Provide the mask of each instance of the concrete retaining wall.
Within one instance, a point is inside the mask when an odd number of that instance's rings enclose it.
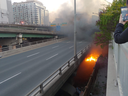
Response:
[[[66,39],[56,39],[58,40],[54,40],[41,43],[37,44],[24,47],[19,48],[6,51],[2,52],[0,52],[0,55],[2,55],[2,59],[3,58],[17,54],[21,53],[35,49],[45,46],[59,42],[63,41],[64,40]]]

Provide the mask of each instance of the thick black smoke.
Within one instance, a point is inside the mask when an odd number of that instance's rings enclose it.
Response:
[[[104,4],[103,0],[76,0],[77,2],[77,39],[80,40],[92,40],[92,34],[93,36],[94,32],[98,32],[100,30],[94,25],[96,24],[96,20],[98,20],[98,16],[96,16],[96,15],[92,17],[93,13],[92,15],[93,11],[94,13],[98,13],[100,8],[102,7],[101,4]],[[52,18],[53,17],[56,19],[52,22],[54,23],[58,25],[59,25],[66,22],[67,24],[67,26],[61,27],[61,33],[62,33],[66,34],[69,38],[73,39],[74,25],[74,3],[73,1],[75,0],[69,0],[69,2],[67,3],[62,4],[60,8],[59,8],[57,12],[52,14]]]

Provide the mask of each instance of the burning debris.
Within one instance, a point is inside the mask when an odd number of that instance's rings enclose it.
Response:
[[[96,62],[98,57],[93,57],[92,54],[90,58],[89,56],[86,60],[87,61],[91,61],[89,62],[93,61]]]
[[[72,93],[76,94],[72,96],[83,96],[84,93],[86,88],[89,88],[84,86],[88,86],[88,83],[90,79],[91,78],[95,76],[91,74],[95,72],[94,69],[97,70],[95,69],[103,67],[106,63],[105,63],[107,59],[102,56],[106,56],[107,54],[107,49],[108,49],[107,47],[103,49],[100,48],[100,47],[93,45],[92,44],[92,49],[91,47],[90,51],[79,67],[77,71],[77,74],[75,71],[72,75],[63,86],[55,96],[62,96],[59,94],[63,94],[63,96],[68,96],[66,95],[68,94],[64,95],[65,93],[69,93],[69,89],[71,93],[71,90],[74,90],[74,92]],[[97,65],[98,65],[98,67],[94,66]]]
[[[77,73],[74,79],[75,81],[75,86],[79,86],[77,87],[82,86],[86,86],[86,84],[88,81],[93,71],[93,69],[98,59],[101,55],[103,56],[107,56],[108,51],[108,47],[106,47],[103,49],[100,48],[100,46],[92,45],[92,48],[91,48],[89,53],[83,61],[79,67],[77,71]]]

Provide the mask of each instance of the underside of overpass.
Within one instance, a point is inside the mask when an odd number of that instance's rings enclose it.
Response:
[[[17,44],[18,38],[17,38],[19,34],[15,33],[0,33],[0,44],[1,46],[6,45],[10,45]],[[27,41],[30,42],[41,40],[46,39],[53,38],[56,36],[52,35],[38,34],[22,34],[22,35],[21,39],[26,38]]]

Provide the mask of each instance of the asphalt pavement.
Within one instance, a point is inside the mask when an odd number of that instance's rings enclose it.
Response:
[[[56,70],[66,62],[74,56],[74,52],[73,45],[74,45],[73,41],[63,41],[58,43],[57,43],[43,47],[15,55],[1,59],[0,60],[0,96],[24,96],[39,84],[43,81]],[[88,43],[84,41],[78,41],[77,44],[77,53],[88,45]]]

